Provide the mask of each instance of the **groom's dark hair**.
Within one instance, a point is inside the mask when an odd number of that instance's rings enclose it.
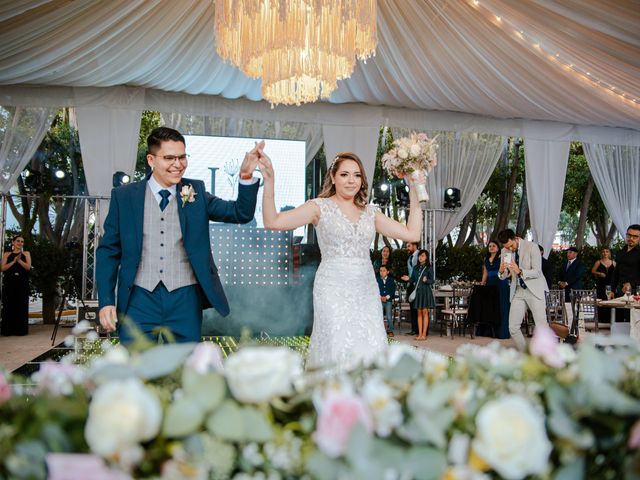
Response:
[[[506,229],[501,231],[498,235],[498,239],[503,246],[506,243],[510,240],[516,238],[516,235],[514,231],[510,229]]]
[[[184,136],[174,129],[167,127],[159,127],[152,130],[147,139],[147,153],[153,154],[158,151],[163,141],[171,141],[180,142],[186,145],[186,142]]]

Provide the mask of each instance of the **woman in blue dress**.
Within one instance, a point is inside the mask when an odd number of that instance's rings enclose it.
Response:
[[[488,252],[484,261],[483,268],[482,285],[496,285],[499,293],[499,299],[501,319],[499,328],[497,334],[499,339],[505,339],[510,338],[508,326],[509,325],[510,293],[508,279],[501,280],[498,276],[501,258],[500,257],[500,247],[496,241],[490,241],[488,245]]]
[[[411,292],[416,288],[416,294],[415,299],[411,302],[411,306],[417,310],[418,318],[418,333],[417,340],[426,340],[426,337],[429,324],[429,309],[435,309],[435,301],[432,290],[432,285],[434,282],[434,274],[429,259],[428,251],[423,249],[419,251],[418,258],[418,263],[414,268],[409,283],[409,291]]]

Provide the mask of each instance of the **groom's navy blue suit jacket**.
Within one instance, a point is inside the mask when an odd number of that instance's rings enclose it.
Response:
[[[203,181],[183,178],[176,188],[180,224],[185,249],[192,268],[203,294],[203,308],[214,307],[221,315],[226,316],[229,312],[229,306],[221,284],[211,252],[209,230],[209,220],[230,223],[247,223],[253,219],[255,210],[259,182],[249,185],[239,184],[237,201],[226,201],[207,193]],[[104,234],[97,250],[96,278],[98,290],[99,306],[115,305],[119,313],[126,313],[130,295],[141,258],[143,234],[145,190],[148,182],[144,180],[132,184],[119,187],[112,190],[109,212],[104,225]],[[191,185],[196,192],[195,201],[186,203],[183,208],[180,192],[183,185]],[[117,279],[117,298],[115,295]]]

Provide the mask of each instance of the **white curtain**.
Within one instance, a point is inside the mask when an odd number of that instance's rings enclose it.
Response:
[[[109,196],[112,188],[112,180],[114,172],[121,171],[133,176],[137,154],[137,147],[141,116],[141,111],[111,108],[100,106],[82,107],[77,109],[78,129],[85,173],[89,194],[93,196]]]
[[[524,138],[527,197],[530,215],[533,240],[543,247],[548,257],[556,232],[562,203],[570,144],[568,141],[543,141]]]
[[[357,64],[351,77],[340,82],[330,101],[340,104],[384,105],[426,111],[482,113],[490,119],[509,119],[515,125],[524,118],[580,124],[638,128],[638,106],[632,100],[640,97],[640,43],[638,35],[640,16],[637,1],[568,0],[551,2],[539,0],[460,2],[437,0],[379,0],[377,17],[378,45],[375,57]],[[248,78],[215,54],[214,23],[214,3],[210,0],[176,0],[172,1],[124,0],[96,1],[24,0],[0,2],[0,19],[5,20],[0,31],[0,85],[45,85],[47,89],[61,85],[90,85],[94,86],[133,85],[170,92],[212,95],[230,99],[260,100],[260,80]],[[444,125],[428,128],[456,131],[463,129]],[[406,127],[427,129],[413,121]]]
[[[306,165],[312,160],[322,145],[322,132],[319,124],[313,124],[301,122],[274,120],[264,120],[231,116],[227,117],[185,114],[173,112],[161,112],[163,124],[174,129],[185,135],[205,135],[243,137],[268,139],[299,140],[306,142]]]
[[[22,171],[31,159],[43,139],[51,124],[56,110],[50,108],[28,107],[0,107],[0,192],[8,193]]]
[[[426,133],[432,138],[437,135],[438,151],[438,164],[429,175],[427,182],[427,188],[430,197],[428,208],[437,210],[434,215],[436,241],[442,239],[456,227],[473,206],[484,188],[492,173],[506,141],[505,137],[499,135],[455,132],[432,131]],[[444,190],[448,187],[454,187],[460,189],[461,195],[461,207],[455,210],[439,211],[443,208],[444,198]],[[408,134],[409,130],[393,128],[394,139]]]
[[[327,166],[327,169],[337,154],[343,152],[351,152],[356,154],[361,160],[365,169],[365,173],[369,186],[369,191],[371,191],[375,166],[379,133],[379,126],[363,126],[329,125],[326,124],[322,126]]]
[[[584,143],[586,157],[596,185],[605,206],[618,230],[623,236],[628,226],[632,224],[640,224],[640,147],[613,145],[591,144]]]

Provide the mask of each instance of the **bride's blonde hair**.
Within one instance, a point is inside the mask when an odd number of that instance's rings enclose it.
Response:
[[[318,196],[318,198],[327,198],[335,195],[336,191],[333,180],[340,164],[345,160],[350,160],[356,162],[359,168],[361,175],[361,187],[354,198],[354,202],[358,207],[363,208],[368,204],[368,184],[363,164],[357,155],[351,152],[343,152],[338,154],[337,154],[333,161],[327,170],[327,174],[325,178],[322,190]]]

